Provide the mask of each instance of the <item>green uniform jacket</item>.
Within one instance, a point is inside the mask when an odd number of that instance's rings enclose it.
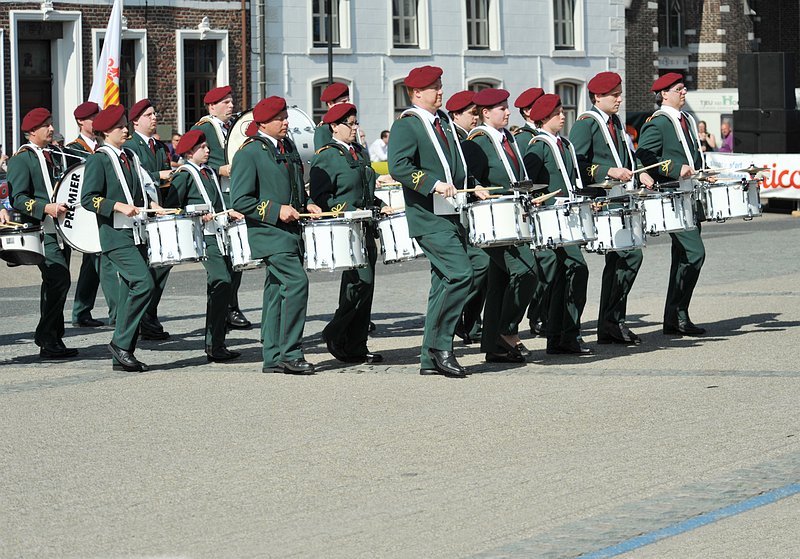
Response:
[[[329,125],[320,123],[314,130],[314,147],[315,151],[317,151],[324,146],[328,144],[332,141],[332,133],[331,129]]]
[[[22,214],[22,222],[38,225],[45,219],[45,206],[51,202],[38,157],[33,151],[27,149],[19,152],[10,158],[7,163],[7,178],[12,206]],[[55,166],[50,169],[51,173],[51,185],[55,188],[56,178],[61,172],[59,167]],[[57,162],[61,157],[54,153],[53,161]]]
[[[493,194],[509,194],[511,184],[505,168],[490,138],[484,132],[479,132],[471,138],[465,141],[462,145],[470,174],[475,178],[478,184],[485,186],[503,186],[503,190],[492,191]],[[518,182],[522,177],[522,161],[519,161],[519,169],[515,168],[513,161],[508,161]],[[506,137],[510,144],[514,144],[514,137],[509,133],[505,132]]]
[[[96,212],[99,229],[99,234],[102,251],[106,252],[126,246],[131,246],[131,237],[127,229],[114,229],[114,204],[118,202],[127,203],[125,195],[116,173],[109,158],[105,153],[100,152],[89,156],[86,162],[81,199],[81,205],[87,210]],[[136,206],[143,207],[145,203],[143,197],[138,175],[132,167],[130,171],[121,163],[122,172],[127,181],[129,191]],[[128,152],[128,158],[133,166],[133,158]]]
[[[160,171],[167,170],[171,170],[170,156],[169,151],[165,144],[159,140],[155,140],[155,155],[150,149],[147,143],[138,133],[133,132],[132,136],[123,146],[134,152],[138,157],[143,168],[152,178],[158,192],[159,202],[161,204],[167,194],[166,189],[160,187],[161,181],[159,175]]]
[[[171,181],[171,187],[165,201],[166,206],[176,208],[184,208],[189,205],[200,204],[206,203],[193,177],[189,171],[183,170],[174,174]],[[223,207],[220,197],[212,177],[204,178],[198,169],[198,174],[202,181],[213,207],[214,212],[222,211]],[[209,170],[206,172],[214,172]]]
[[[226,164],[226,159],[224,146],[220,144],[216,130],[211,122],[205,121],[200,121],[193,126],[191,130],[199,129],[204,133],[210,153],[207,165],[212,168],[215,172],[219,173],[219,168]]]
[[[279,219],[281,205],[290,205],[302,212],[308,202],[304,186],[302,161],[294,145],[288,138],[284,139],[286,154],[279,154],[269,139],[259,136],[246,140],[237,153],[237,165],[233,167],[231,179],[231,196],[233,208],[245,215],[251,252],[254,258],[263,258],[280,253],[301,253],[301,225],[297,222],[285,223]]]
[[[530,124],[526,123],[525,125],[519,128],[513,133],[521,152],[524,156],[528,145],[533,138],[538,132]]]
[[[94,152],[85,144],[81,136],[80,136],[73,141],[67,144],[64,149],[65,153],[82,157],[86,157]],[[79,160],[68,157],[67,161],[70,166]]]
[[[416,237],[435,232],[460,230],[458,215],[447,216],[435,214],[433,210],[433,190],[437,181],[446,181],[445,172],[434,148],[424,127],[428,125],[415,116],[408,116],[396,120],[392,126],[388,154],[389,171],[392,177],[403,185],[407,219],[410,235]],[[458,139],[447,117],[442,111],[437,112],[450,147],[444,145],[443,141],[436,136],[449,163],[454,184],[460,189],[466,176],[466,171],[456,150]]]
[[[539,141],[528,145],[524,158],[524,162],[529,178],[536,184],[548,184],[547,193],[554,192],[560,190],[559,197],[569,196],[573,186],[565,184],[562,174],[557,165],[556,160],[550,145],[543,141]],[[563,159],[568,175],[574,184],[577,174],[572,159],[569,153],[571,143],[562,137],[562,143],[565,151]],[[544,205],[552,205],[556,203],[555,196],[546,201]]]
[[[570,132],[570,140],[575,150],[581,176],[585,185],[604,181],[610,168],[617,166],[610,148],[606,142],[604,134],[597,121],[590,117],[585,117],[575,122]],[[623,167],[631,168],[631,163],[625,141],[625,134],[614,118],[617,142],[616,149]],[[592,107],[592,111],[602,114],[596,108]]]
[[[356,161],[343,146],[334,141],[319,150],[312,159],[310,173],[310,189],[313,200],[325,211],[337,206],[346,211],[386,205],[375,197],[374,192],[377,175],[370,165],[369,159],[365,154],[365,150],[361,145],[353,144],[357,157]]]
[[[689,135],[684,134],[691,147],[689,151],[693,155],[694,161],[689,162],[679,141],[674,127],[671,120],[666,116],[660,115],[653,117],[644,124],[640,133],[636,158],[644,167],[665,160],[671,159],[670,164],[647,170],[648,174],[657,182],[677,181],[680,177],[680,172],[683,165],[690,165],[697,169],[702,168],[702,156]]]

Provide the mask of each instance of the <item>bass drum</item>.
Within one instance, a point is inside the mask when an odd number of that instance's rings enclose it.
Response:
[[[297,148],[299,154],[303,162],[304,170],[304,181],[308,183],[310,172],[310,161],[314,154],[314,135],[315,127],[314,123],[308,115],[296,106],[287,107],[289,125],[288,130],[288,135]],[[253,110],[241,112],[233,121],[226,138],[225,151],[226,162],[232,164],[235,154],[249,136],[248,128],[253,121]]]
[[[77,163],[66,170],[54,188],[53,201],[57,203],[64,203],[68,208],[66,213],[54,220],[57,231],[63,239],[70,247],[83,253],[95,254],[101,252],[97,214],[80,206],[85,163]]]

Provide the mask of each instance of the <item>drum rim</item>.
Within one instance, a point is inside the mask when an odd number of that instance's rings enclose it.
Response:
[[[252,116],[254,110],[251,106],[251,108],[243,111],[238,114],[231,122],[228,132],[225,137],[225,144],[223,147],[224,157],[224,161],[226,165],[231,163],[228,157],[228,148],[229,138],[231,133],[235,128],[239,121],[240,120],[249,115]],[[251,122],[253,119],[251,117]]]

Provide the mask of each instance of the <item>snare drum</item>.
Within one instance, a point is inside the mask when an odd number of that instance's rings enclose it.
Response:
[[[532,239],[531,229],[527,214],[520,198],[511,195],[493,199],[484,200],[469,204],[465,207],[468,223],[468,240],[471,245],[484,248],[489,247],[518,245],[531,243]]]
[[[387,205],[395,209],[404,209],[405,205],[403,191],[402,187],[394,188],[391,187],[387,188],[376,188],[374,193],[376,197],[383,201]]]
[[[530,214],[533,227],[533,238],[532,247],[537,250],[542,250],[571,245],[581,245],[597,239],[597,234],[594,224],[592,202],[588,201],[569,201],[553,205],[536,207],[532,208]]]
[[[8,228],[4,227],[0,228],[0,259],[16,265],[38,265],[44,262],[44,234],[41,227],[24,227]]]
[[[641,211],[637,209],[617,208],[600,211],[594,215],[594,223],[597,234],[597,239],[588,243],[586,250],[603,254],[607,252],[637,249],[645,247],[644,221]]]
[[[319,220],[310,220],[302,222],[305,250],[304,259],[306,271],[326,270],[332,272],[338,270],[344,270],[362,268],[368,265],[365,243],[365,235],[362,221],[345,218]]]
[[[694,209],[694,197],[692,191],[672,191],[648,196],[637,201],[636,206],[644,213],[645,229],[648,234],[656,235],[662,232],[676,232],[696,229]]]
[[[266,263],[261,259],[253,259],[251,253],[245,219],[235,221],[229,221],[225,229],[227,245],[227,252],[231,259],[232,267],[234,271],[242,271],[256,269],[264,267]]]
[[[203,224],[199,215],[165,215],[146,219],[144,226],[148,248],[148,259],[150,268],[176,265],[181,263],[202,261],[206,259],[206,249],[203,234]]]
[[[383,258],[383,263],[388,264],[413,260],[425,255],[416,240],[410,237],[405,211],[391,214],[378,220],[377,225]]]
[[[759,181],[755,180],[744,180],[730,183],[709,183],[698,187],[698,193],[706,218],[710,220],[724,221],[729,218],[741,217],[748,221],[756,216],[762,216]]]

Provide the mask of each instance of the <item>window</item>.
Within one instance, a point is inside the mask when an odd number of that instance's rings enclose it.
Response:
[[[488,50],[490,47],[489,30],[489,0],[466,0],[467,45],[467,48],[471,50]]]
[[[408,96],[406,88],[402,80],[394,83],[394,118],[397,119],[404,110],[411,106],[411,102]]]
[[[554,0],[553,8],[554,10],[554,45],[556,50],[575,50],[575,0]]]
[[[478,91],[489,88],[498,88],[501,82],[490,79],[476,79],[468,83],[467,89],[471,91]]]
[[[184,105],[184,122],[189,127],[208,112],[203,102],[204,94],[215,86],[217,81],[217,45],[215,41],[191,40],[185,40],[183,47],[183,73],[184,89],[183,93]]]
[[[417,0],[392,0],[393,42],[395,48],[419,48],[418,20],[418,4]]]
[[[328,16],[326,11],[328,0],[312,0],[312,13],[313,47],[326,47],[328,44],[327,27],[327,20]],[[330,0],[331,12],[330,16],[333,46],[337,47],[341,46],[340,41],[339,12],[339,0]]]
[[[557,83],[555,87],[555,91],[560,97],[565,117],[565,125],[560,135],[568,136],[572,125],[575,123],[578,110],[577,103],[579,86],[575,83]]]
[[[658,4],[659,42],[661,47],[674,48],[680,48],[684,47],[683,33],[684,31],[684,21],[683,0],[660,0]]]

